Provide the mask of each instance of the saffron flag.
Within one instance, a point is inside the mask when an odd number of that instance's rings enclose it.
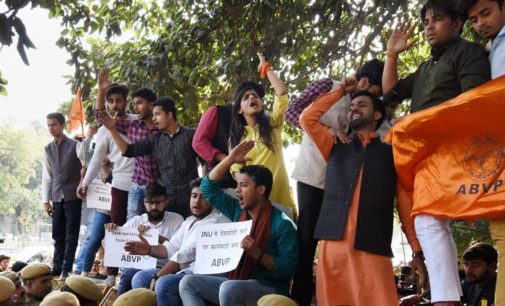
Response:
[[[412,216],[423,213],[441,217],[464,219],[489,218],[505,218],[505,76],[486,83],[437,106],[411,114],[395,124],[389,134],[386,141],[392,144],[396,170],[401,184],[412,197]]]
[[[70,111],[69,118],[70,129],[73,130],[82,129],[85,121],[84,109],[83,108],[81,96],[80,88],[77,88],[77,90],[75,98]]]

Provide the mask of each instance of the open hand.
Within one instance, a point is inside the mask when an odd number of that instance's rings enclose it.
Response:
[[[229,154],[227,158],[229,158],[235,163],[244,163],[246,162],[251,159],[246,157],[246,156],[251,150],[254,146],[254,141],[244,141],[236,146]]]
[[[98,79],[97,83],[99,91],[100,90],[105,91],[110,84],[110,82],[108,78],[109,69],[107,68],[102,68],[99,73],[98,75]]]
[[[112,118],[106,111],[100,111],[99,121],[109,130],[111,130],[115,129],[117,120],[115,114]]]
[[[128,252],[132,255],[149,255],[151,248],[149,244],[142,235],[139,235],[139,237],[140,241],[132,241],[126,242],[125,247],[124,245],[124,250]]]
[[[416,40],[408,41],[414,31],[415,27],[411,22],[406,22],[401,24],[398,28],[394,30],[387,43],[387,48],[388,52],[392,52],[395,56],[406,50],[410,48],[415,42]]]

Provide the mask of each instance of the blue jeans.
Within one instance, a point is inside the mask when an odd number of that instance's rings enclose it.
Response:
[[[144,203],[145,191],[146,185],[140,185],[133,183],[130,187],[128,195],[127,208],[127,221],[138,215],[141,215],[145,210]]]
[[[180,281],[179,288],[180,296],[184,305],[201,306],[205,306],[207,301],[211,303],[223,306],[238,306],[236,305],[256,306],[258,301],[262,296],[276,292],[275,288],[262,285],[255,280],[231,280],[221,277],[206,275],[188,275]]]
[[[91,237],[91,229],[93,222],[96,209],[93,208],[89,210],[89,211],[86,223],[86,233],[84,239],[82,239],[80,247],[79,252],[74,262],[75,268],[75,270],[74,270],[76,274],[80,274],[82,270],[82,264],[85,251],[88,243]]]
[[[133,268],[129,268],[125,270],[121,273],[120,280],[118,287],[118,296],[123,294],[123,293],[127,292],[132,289],[132,280],[135,274],[141,270]]]
[[[170,274],[162,276],[158,279],[156,283],[155,290],[157,301],[157,306],[183,306],[182,302],[179,296],[179,283],[186,274],[183,272],[178,274]],[[149,269],[140,271],[135,274],[131,282],[132,288],[149,288],[150,286],[152,277],[157,270],[155,269]]]
[[[90,239],[87,244],[86,249],[83,256],[82,269],[83,272],[90,272],[97,252],[105,235],[105,230],[104,225],[110,222],[110,216],[103,213],[99,211],[96,211],[91,229]]]

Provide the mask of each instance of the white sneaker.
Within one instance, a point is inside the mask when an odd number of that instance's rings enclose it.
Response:
[[[84,277],[88,277],[89,276],[89,272],[84,272],[83,270],[83,273],[82,271],[80,275]]]

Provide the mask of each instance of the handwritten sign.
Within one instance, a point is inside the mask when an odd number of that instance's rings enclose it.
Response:
[[[232,271],[237,267],[244,250],[240,247],[240,243],[246,235],[249,235],[252,227],[252,220],[240,222],[200,225],[196,230],[196,257],[194,271],[195,274],[217,274]]]
[[[111,185],[108,183],[104,184],[100,179],[96,178],[90,183],[87,189],[86,204],[88,208],[94,208],[104,210],[111,210]]]
[[[104,266],[109,267],[131,268],[142,269],[151,269],[156,267],[156,259],[150,256],[132,255],[128,254],[128,252],[124,251],[124,245],[130,241],[139,241],[138,232],[137,228],[122,227],[118,227],[113,231],[105,231],[104,248],[105,252],[104,257]],[[150,229],[142,236],[147,240],[150,245],[158,245],[158,230]]]

